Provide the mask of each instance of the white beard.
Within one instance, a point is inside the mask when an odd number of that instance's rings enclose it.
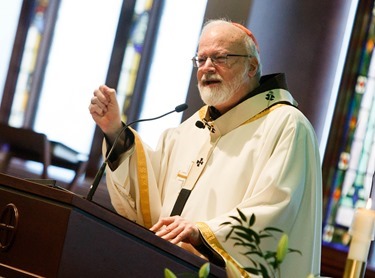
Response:
[[[198,82],[198,86],[201,98],[206,105],[212,106],[216,106],[229,101],[233,97],[244,82],[247,75],[248,69],[246,69],[243,73],[236,76],[231,82],[227,83],[221,83],[220,85],[213,88],[203,86]],[[201,78],[210,79],[222,80],[220,76],[209,74],[206,75]]]

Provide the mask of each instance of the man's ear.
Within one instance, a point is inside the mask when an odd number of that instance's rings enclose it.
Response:
[[[249,57],[249,67],[248,76],[252,78],[253,77],[255,76],[258,70],[259,65],[258,61],[255,57],[251,57],[250,59]]]

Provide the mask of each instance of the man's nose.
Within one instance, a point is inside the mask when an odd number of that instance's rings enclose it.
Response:
[[[213,60],[209,57],[208,57],[204,63],[204,64],[200,66],[200,70],[201,69],[205,71],[214,71],[215,69],[215,65]]]

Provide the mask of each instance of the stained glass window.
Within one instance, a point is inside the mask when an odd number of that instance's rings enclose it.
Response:
[[[32,22],[28,32],[24,51],[20,70],[10,117],[9,124],[13,126],[19,127],[23,125],[26,110],[28,102],[33,74],[35,70],[36,63],[41,40],[44,32],[46,19],[46,13],[49,1],[47,0],[40,0],[36,3],[32,17]]]
[[[22,4],[22,0],[16,0],[12,1],[0,1],[0,39],[1,43],[0,60],[0,101],[1,101],[6,78],[12,51],[13,44],[16,33],[18,20]]]
[[[339,144],[339,158],[337,162],[332,165],[330,183],[330,195],[327,203],[323,235],[323,243],[347,251],[350,240],[348,230],[352,221],[355,209],[361,207],[365,207],[368,199],[371,197],[375,170],[375,54],[374,50],[375,40],[375,15],[374,10],[369,12],[369,24],[366,29],[366,34],[363,42],[360,48],[356,50],[356,56],[358,61],[356,69],[351,69],[351,72],[355,71],[355,83],[344,90],[345,96],[345,103],[344,107],[338,107],[345,116],[344,127],[341,136],[334,143]]]
[[[135,83],[141,59],[144,41],[149,21],[150,12],[152,7],[153,0],[137,0],[131,28],[131,35],[126,48],[117,90],[118,94],[117,95],[119,102],[123,104],[123,121],[126,122],[126,112],[131,103],[132,97],[134,91]]]
[[[32,85],[36,79],[35,72],[40,55],[48,55],[43,74],[41,84],[37,110],[33,111],[36,120],[32,124],[32,128],[47,135],[49,139],[61,142],[84,154],[88,154],[95,126],[87,110],[87,102],[90,98],[94,89],[105,82],[120,13],[123,0],[114,0],[109,3],[105,0],[86,0],[82,1],[62,0],[57,9],[58,16],[54,19],[56,24],[53,30],[53,37],[48,53],[41,53],[41,42],[48,33],[47,26],[53,2],[46,0],[36,0],[31,13],[31,23],[27,31],[27,35],[9,120],[9,124],[16,127],[25,125],[25,120],[32,96]],[[134,18],[131,28],[132,34],[125,51],[126,57],[123,62],[122,76],[126,76],[121,85],[126,88],[118,91],[124,93],[120,98],[120,103],[125,101],[125,94],[131,95],[138,70],[138,66],[141,55],[143,42],[148,25],[148,16],[152,7],[153,0],[138,0],[135,5]],[[103,22],[97,19],[104,16],[108,18]]]

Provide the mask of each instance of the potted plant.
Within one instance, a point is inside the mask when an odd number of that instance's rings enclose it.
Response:
[[[238,216],[230,216],[230,218],[234,220],[234,224],[230,221],[222,223],[221,225],[230,225],[231,228],[225,239],[226,241],[230,238],[235,241],[235,246],[241,246],[245,247],[247,251],[242,254],[250,260],[250,266],[244,267],[244,269],[251,274],[261,276],[264,278],[281,278],[280,266],[288,253],[298,253],[302,255],[299,250],[288,248],[288,235],[280,229],[273,227],[267,227],[257,232],[252,228],[256,222],[256,218],[255,214],[252,214],[249,219],[242,213],[240,209],[237,208]],[[277,248],[276,251],[270,250],[262,250],[261,246],[261,242],[268,239],[278,240]],[[198,273],[189,275],[189,277],[193,277],[204,278],[208,277],[210,270],[210,265],[207,261],[200,269]],[[229,278],[241,277],[241,275],[236,267],[228,260],[226,270]],[[177,278],[177,276],[170,270],[166,267],[164,274],[164,278]],[[188,277],[186,273],[183,277]],[[314,276],[309,275],[309,278]]]

